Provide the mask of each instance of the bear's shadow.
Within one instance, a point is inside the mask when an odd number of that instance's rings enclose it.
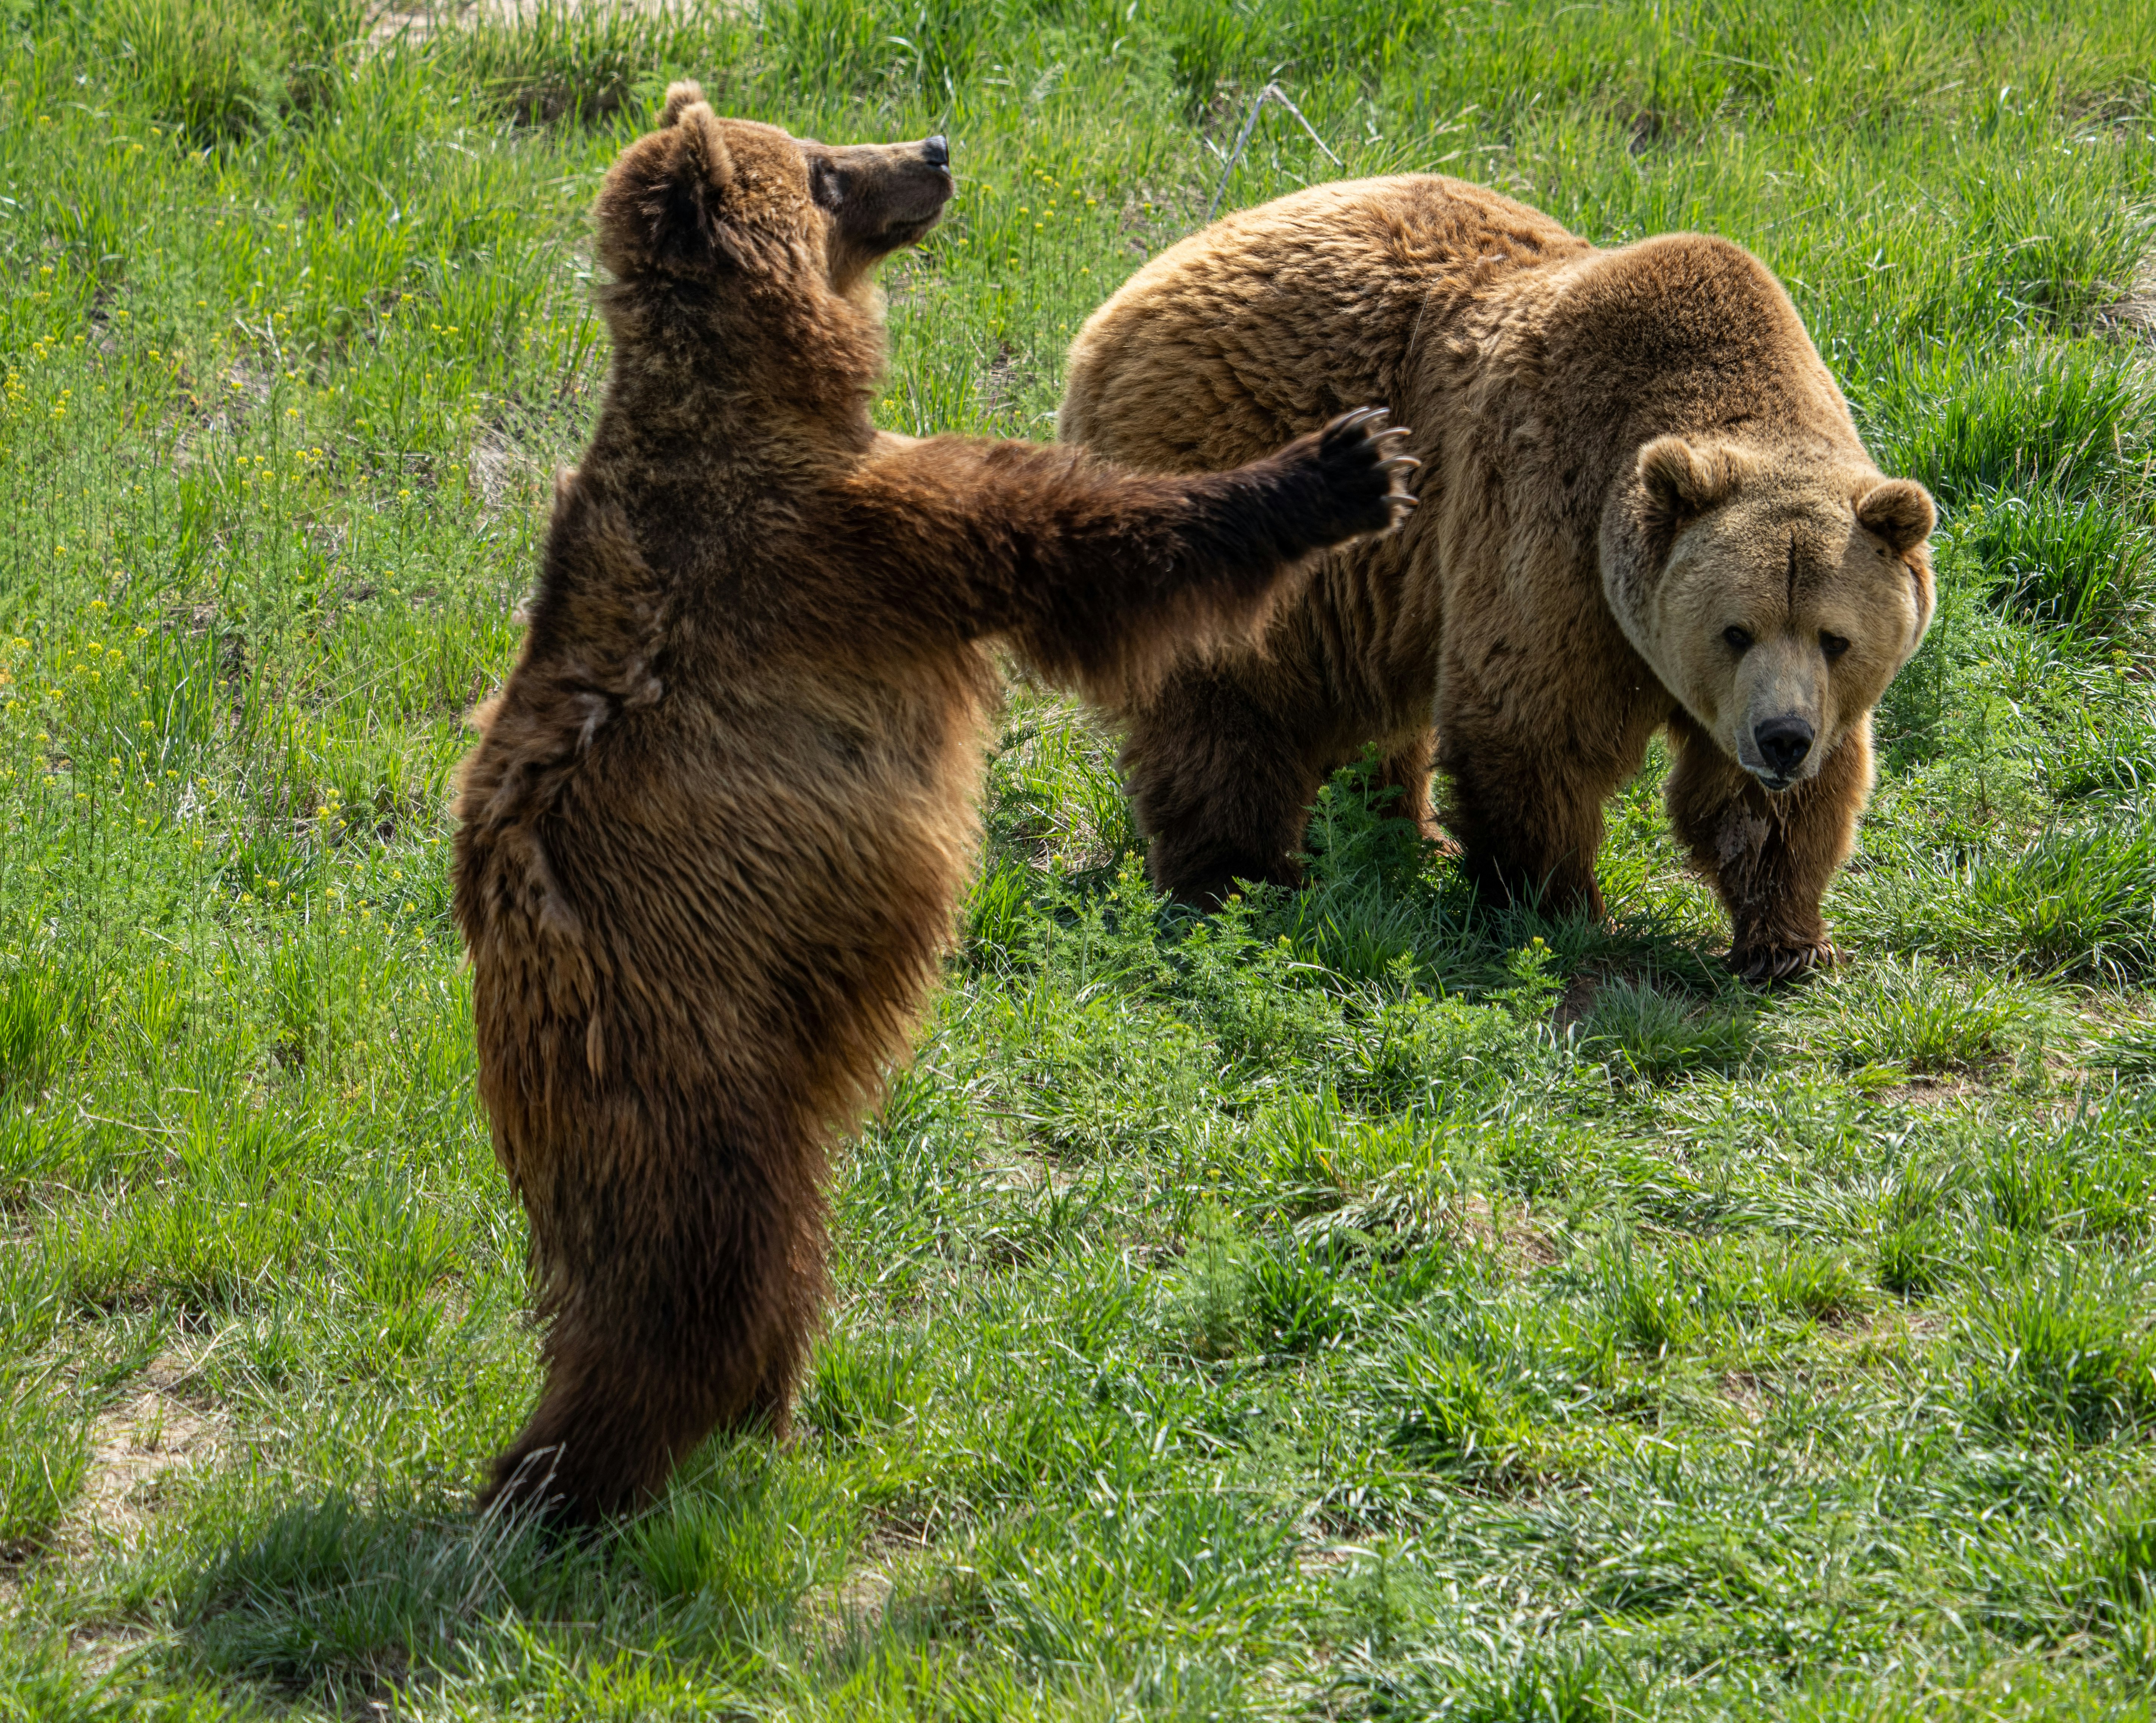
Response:
[[[807,1592],[843,1566],[855,1540],[810,1479],[766,1443],[747,1438],[711,1442],[651,1509],[593,1532],[556,1534],[530,1520],[476,1512],[454,1497],[397,1503],[338,1493],[289,1506],[228,1541],[179,1588],[178,1639],[183,1659],[198,1669],[260,1689],[265,1699],[301,1698],[362,1710],[403,1689],[472,1675],[490,1664],[576,1658],[583,1649],[613,1655],[624,1644],[645,1644],[726,1667],[789,1623]]]

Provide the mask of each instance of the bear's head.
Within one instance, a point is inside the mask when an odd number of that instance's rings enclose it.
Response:
[[[1853,726],[1862,722],[1921,641],[1935,606],[1926,541],[1936,520],[1932,499],[1919,484],[1883,477],[1843,454],[1772,454],[1732,443],[1659,436],[1638,451],[1621,552],[1605,543],[1604,587],[1626,634],[1665,685],[1717,744],[1769,791],[1782,791],[1813,776]]]
[[[819,289],[851,295],[880,258],[924,236],[936,223],[953,188],[946,141],[939,136],[917,142],[836,147],[794,137],[774,126],[716,115],[693,81],[670,87],[660,128],[625,149],[607,175],[596,207],[598,259],[620,283],[722,286],[728,278],[749,277],[814,295]]]

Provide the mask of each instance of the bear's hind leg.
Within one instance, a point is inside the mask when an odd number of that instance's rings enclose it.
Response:
[[[754,1428],[782,1443],[791,1436],[793,1403],[808,1359],[811,1338],[819,1326],[829,1290],[824,1260],[824,1230],[820,1203],[814,1212],[796,1217],[795,1235],[785,1279],[774,1285],[760,1372],[737,1422],[742,1428]]]
[[[530,1509],[549,1525],[584,1525],[634,1511],[660,1495],[671,1474],[708,1436],[720,1430],[766,1431],[782,1438],[788,1432],[792,1390],[805,1348],[805,1335],[771,1334],[759,1356],[723,1357],[724,1340],[706,1354],[675,1344],[641,1347],[616,1338],[599,1347],[577,1349],[582,1356],[554,1355],[540,1403],[514,1443],[495,1462],[493,1481],[480,1499],[480,1508],[513,1512]]]
[[[1296,855],[1303,847],[1310,806],[1323,778],[1302,740],[1227,676],[1195,667],[1172,676],[1147,707],[1131,718],[1121,762],[1140,830],[1149,838],[1148,870],[1157,888],[1182,901],[1205,910],[1216,909],[1240,879],[1295,886],[1302,875]]]
[[[1424,728],[1404,737],[1397,736],[1389,740],[1378,775],[1372,784],[1377,792],[1397,786],[1402,792],[1386,806],[1391,815],[1414,822],[1425,838],[1445,855],[1456,856],[1460,852],[1435,814],[1430,786],[1435,762],[1436,736],[1433,730]]]
[[[667,1361],[603,1339],[565,1345],[558,1332],[548,1339],[547,1376],[539,1403],[514,1442],[495,1462],[493,1480],[478,1500],[482,1510],[512,1514],[530,1511],[551,1526],[586,1525],[632,1510],[659,1493],[680,1450],[676,1446],[694,1419],[678,1406]]]
[[[615,1269],[547,1300],[559,1313],[543,1350],[548,1372],[540,1401],[522,1432],[500,1459],[481,1507],[532,1511],[552,1525],[588,1524],[637,1509],[661,1491],[671,1470],[716,1429],[787,1431],[791,1397],[820,1299],[824,1234],[815,1197],[800,1212],[786,1212],[767,1187],[760,1202],[731,1192],[732,1225],[683,1228],[640,1246],[647,1256],[625,1274]]]

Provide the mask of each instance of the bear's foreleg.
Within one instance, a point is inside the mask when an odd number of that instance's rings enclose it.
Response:
[[[1445,823],[1460,848],[1460,864],[1485,902],[1496,905],[1527,904],[1552,916],[1578,915],[1596,920],[1606,912],[1593,868],[1604,831],[1599,787],[1578,784],[1559,761],[1510,755],[1495,761],[1476,758],[1471,747],[1447,748],[1440,760],[1450,779]]]
[[[1081,449],[939,438],[895,450],[861,467],[836,499],[852,602],[875,598],[878,625],[978,640],[1000,635],[1046,679],[1125,709],[1198,643],[1246,635],[1260,625],[1283,576],[1313,552],[1394,526],[1414,505],[1404,479],[1414,464],[1378,413],[1350,413],[1265,459],[1228,472],[1170,476],[1133,473],[1100,463]]]
[[[1856,728],[1838,745],[1815,776],[1782,792],[1770,792],[1722,751],[1691,720],[1680,715],[1670,725],[1676,759],[1666,790],[1672,826],[1729,912],[1733,925],[1730,964],[1743,979],[1768,984],[1833,964],[1840,956],[1827,935],[1821,910],[1825,893],[1850,849],[1856,821],[1871,791],[1871,762],[1868,722]]]
[[[1530,904],[1546,915],[1602,917],[1604,907],[1594,866],[1604,834],[1604,804],[1636,767],[1645,743],[1628,758],[1564,749],[1560,737],[1525,739],[1502,730],[1492,735],[1464,713],[1451,711],[1439,720],[1438,765],[1447,778],[1444,823],[1460,848],[1460,864],[1487,904]]]
[[[1403,428],[1385,428],[1382,413],[1351,413],[1265,458],[1227,472],[1159,478],[1092,464],[1070,474],[1078,485],[1058,513],[1030,526],[1024,581],[1013,592],[1011,638],[1020,652],[1052,679],[1106,690],[1142,687],[1184,653],[1193,638],[1229,637],[1260,619],[1283,572],[1312,553],[1396,526],[1414,503],[1404,482],[1416,460],[1402,451]]]
[[[1529,904],[1547,915],[1600,918],[1606,911],[1594,868],[1604,834],[1604,808],[1613,793],[1637,772],[1666,714],[1597,663],[1563,649],[1563,635],[1557,633],[1536,653],[1485,652],[1480,660],[1469,658],[1467,641],[1448,638],[1441,663],[1435,728],[1437,766],[1445,777],[1444,824],[1459,846],[1460,863],[1486,904]]]

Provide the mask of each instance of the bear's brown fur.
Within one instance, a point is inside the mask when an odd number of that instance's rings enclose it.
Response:
[[[1322,187],[1226,218],[1156,258],[1086,323],[1073,346],[1061,432],[1110,459],[1169,473],[1230,466],[1355,401],[1383,401],[1417,428],[1423,505],[1403,533],[1323,560],[1299,598],[1276,609],[1263,648],[1188,658],[1165,682],[1116,705],[1127,731],[1124,765],[1158,884],[1200,903],[1215,900],[1235,878],[1293,881],[1306,808],[1324,776],[1375,741],[1407,813],[1427,823],[1432,755],[1451,781],[1445,822],[1485,890],[1600,913],[1593,870],[1607,797],[1638,769],[1650,736],[1666,726],[1676,751],[1667,801],[1675,827],[1734,919],[1733,962],[1753,977],[1776,977],[1832,957],[1820,905],[1871,787],[1870,710],[1929,622],[1931,500],[1917,485],[1881,478],[1784,290],[1752,256],[1719,238],[1677,234],[1599,251],[1533,210],[1469,183],[1417,175]]]
[[[1072,449],[878,434],[869,415],[884,349],[872,263],[932,226],[952,187],[943,141],[831,150],[760,124],[716,118],[692,85],[675,88],[660,130],[629,146],[607,176],[595,218],[614,360],[588,454],[559,488],[522,659],[480,722],[460,797],[454,907],[473,963],[481,1089],[501,1160],[530,1216],[547,1379],[531,1420],[498,1464],[491,1495],[573,1522],[632,1506],[715,1426],[786,1428],[790,1396],[823,1293],[825,1147],[860,1116],[924,1002],[972,853],[982,724],[996,692],[992,642],[1106,697],[1137,687],[1178,633],[1255,628],[1283,572],[1313,551],[1391,526],[1409,505],[1394,436],[1363,413],[1236,471],[1186,479],[1118,473]]]

